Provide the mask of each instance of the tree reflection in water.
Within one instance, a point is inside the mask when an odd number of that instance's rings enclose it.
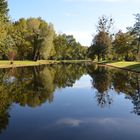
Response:
[[[72,65],[58,65],[43,67],[37,67],[23,68],[5,69],[1,69],[0,80],[0,132],[5,129],[8,124],[9,112],[8,110],[13,103],[19,104],[20,106],[24,106],[35,107],[47,102],[51,103],[53,100],[53,96],[55,89],[59,88],[63,88],[69,86],[73,86],[73,85],[77,79],[78,80],[85,72],[86,74],[86,69],[81,64],[75,65],[70,64]]]
[[[102,108],[103,107],[110,105],[113,101],[113,100],[110,94],[111,93],[110,90],[113,90],[113,93],[118,93],[116,94],[124,93],[127,99],[131,100],[134,106],[134,108],[132,112],[138,115],[140,115],[140,74],[128,71],[125,71],[117,69],[111,69],[102,66],[98,67],[94,65],[95,66],[90,65],[88,69],[88,73],[92,78],[92,82],[93,88],[97,89],[97,92],[95,97],[97,98],[98,106],[99,104]]]
[[[101,107],[105,107],[106,105],[110,105],[112,102],[113,101],[109,94],[109,90],[111,86],[111,82],[110,71],[109,72],[106,68],[105,70],[105,67],[101,67],[93,66],[92,65],[88,67],[91,67],[88,70],[90,71],[88,72],[89,74],[92,78],[92,82],[93,88],[97,89],[96,95],[95,96],[97,100],[98,105]]]
[[[89,65],[85,64],[76,64],[58,65],[34,67],[25,68],[5,69],[1,69],[0,80],[0,133],[4,130],[8,124],[10,115],[9,114],[9,110],[10,106],[14,103],[18,104],[22,106],[36,107],[41,105],[46,102],[52,103],[54,96],[54,91],[59,88],[72,87],[74,83],[78,80],[85,74],[89,74],[92,79],[92,85],[95,90],[96,88],[95,97],[98,105],[103,108],[111,105],[113,101],[111,93],[118,94],[124,93],[127,99],[133,102],[134,108],[132,112],[140,116],[140,75],[136,73],[125,71],[113,69],[108,69],[107,67],[103,67],[94,65]]]

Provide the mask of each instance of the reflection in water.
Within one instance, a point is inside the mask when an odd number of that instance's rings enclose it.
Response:
[[[90,66],[90,68],[88,68],[88,72],[89,74],[92,78],[92,84],[95,89],[97,89],[96,97],[97,99],[98,104],[102,107],[104,107],[111,104],[113,100],[109,94],[110,94],[110,90],[112,90],[118,94],[123,93],[126,95],[126,99],[127,99],[131,100],[134,106],[134,110],[131,112],[133,112],[138,115],[140,115],[140,74],[127,71],[120,70],[116,69],[109,69],[106,67],[100,67]]]
[[[110,71],[106,70],[105,67],[100,67],[90,66],[89,71],[89,75],[91,76],[93,80],[92,79],[92,84],[95,89],[97,89],[96,97],[97,99],[98,105],[100,105],[102,107],[106,106],[108,104],[109,106],[112,102],[112,98],[110,98],[109,92],[108,92],[111,87],[111,78],[110,74],[111,75]]]
[[[111,90],[115,94],[119,94],[124,93],[127,99],[131,100],[134,106],[133,113],[140,115],[140,75],[136,73],[126,71],[110,69],[103,67],[97,67],[96,65],[76,64],[70,64],[68,65],[55,65],[43,67],[44,66],[36,67],[25,68],[5,69],[1,69],[0,80],[0,132],[5,129],[8,124],[10,115],[9,116],[9,112],[10,106],[14,103],[21,105],[19,106],[24,106],[35,107],[39,106],[46,102],[52,103],[54,96],[54,91],[59,88],[72,87],[74,83],[78,80],[85,74],[89,74],[92,79],[92,85],[94,89],[96,89],[95,98],[96,96],[97,104],[102,108],[112,104],[113,100],[111,94],[110,96]],[[63,119],[65,120],[58,120],[57,125],[63,123],[68,125],[77,126],[86,120],[80,120]]]
[[[5,129],[8,124],[8,120],[9,116],[8,111],[9,107],[14,103],[21,104],[19,105],[24,106],[26,105],[30,107],[35,107],[41,105],[41,104],[47,102],[45,101],[52,102],[53,100],[53,94],[56,88],[63,88],[68,86],[72,86],[75,82],[77,80],[85,73],[86,73],[86,69],[84,68],[80,65],[74,65],[76,66],[70,65],[54,65],[56,66],[48,67],[38,67],[10,69],[5,69],[1,70],[0,79],[0,132],[4,129]]]

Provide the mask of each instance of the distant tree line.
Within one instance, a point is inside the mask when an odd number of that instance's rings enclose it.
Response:
[[[26,60],[33,60],[35,61],[41,59],[46,59],[44,60],[50,59],[61,60],[66,59],[64,60],[70,59],[68,60],[75,59],[85,59],[87,53],[87,48],[82,46],[80,43],[76,42],[75,38],[71,35],[61,34],[57,35],[54,29],[53,24],[49,23],[48,23],[39,17],[40,18],[31,18],[33,17],[26,19],[22,18],[17,21],[12,22],[8,16],[8,10],[9,12],[7,1],[5,0],[0,0],[0,59],[5,60],[5,59],[9,59]]]
[[[97,27],[97,33],[94,37],[91,45],[88,50],[88,57],[92,59],[93,60],[99,60],[97,61],[104,60],[116,60],[135,61],[140,61],[140,14],[135,14],[137,15],[134,15],[136,20],[135,24],[131,27],[127,27],[127,32],[122,32],[122,30],[119,30],[118,33],[115,34],[111,32],[111,29],[113,25],[113,19],[105,16],[103,16],[100,18],[99,19]]]
[[[76,40],[72,35],[60,34],[56,34],[53,24],[47,22],[39,17],[39,18],[32,18],[24,19],[26,18],[21,18],[17,21],[12,22],[8,15],[9,8],[8,10],[8,4],[6,0],[0,0],[0,60],[4,60],[8,59],[13,60],[13,59],[20,60],[32,60],[36,61],[42,59],[46,60],[50,59],[55,60],[71,60],[90,59],[100,61],[107,60],[111,60],[140,61],[140,14],[135,14],[136,23],[131,27],[127,27],[127,31],[125,33],[120,30],[116,33],[114,33],[111,31],[114,22],[112,18],[109,18],[105,16],[100,17],[98,22],[96,35],[94,35],[91,46],[89,48],[83,46],[78,42]]]

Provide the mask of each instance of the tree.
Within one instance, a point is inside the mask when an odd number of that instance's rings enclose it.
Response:
[[[99,32],[94,38],[91,46],[89,50],[89,56],[95,58],[96,54],[97,56],[98,61],[100,61],[101,57],[103,61],[104,60],[108,58],[109,58],[109,52],[111,45],[111,40],[109,36],[108,37],[108,33],[104,32]]]
[[[110,59],[111,49],[112,44],[111,43],[112,39],[111,35],[110,30],[113,24],[113,22],[112,18],[108,18],[105,16],[101,16],[103,17],[99,18],[97,29],[97,35],[95,35],[88,53],[91,58],[95,58],[96,54],[99,62],[101,57],[103,60],[108,59]]]
[[[124,33],[121,31],[120,31],[116,34],[115,39],[113,43],[113,51],[115,52],[116,58],[117,60],[121,59],[119,60],[127,60],[125,61],[130,60],[134,60],[133,53],[132,54],[133,49],[133,45],[132,44],[133,40],[133,36],[131,36],[129,32],[125,33]]]
[[[0,18],[0,52],[1,58],[2,60],[5,50],[4,45],[5,47],[5,41],[7,34],[7,26],[4,21],[4,18]]]
[[[28,32],[27,27],[27,20],[23,18],[22,18],[17,21],[13,23],[14,32],[12,34],[13,37],[16,45],[17,47],[17,59],[22,60],[26,59],[30,59],[31,57],[31,52],[32,54],[31,49],[32,51],[31,43],[28,41],[27,36]]]
[[[8,4],[7,0],[0,0],[0,51],[1,59],[5,59],[6,57],[6,53],[8,52],[7,48],[6,43],[10,41],[7,40],[11,39],[9,34],[8,34],[10,26],[10,23],[8,19],[8,13],[9,9],[8,8]]]
[[[50,23],[48,26],[46,23],[42,23],[41,28],[41,36],[44,41],[44,43],[42,43],[42,47],[41,50],[42,54],[42,58],[46,60],[48,59],[55,54],[54,44],[53,40],[54,41],[55,32],[54,29],[53,24]]]
[[[62,35],[60,34],[58,35],[56,35],[54,39],[54,44],[55,52],[56,52],[54,56],[53,55],[53,59],[55,59],[60,60],[64,58],[64,56],[65,52],[64,52],[66,48],[67,45],[66,36],[67,35],[63,34]]]
[[[9,63],[13,64],[13,60],[15,59],[16,55],[16,49],[17,51],[14,40],[13,39],[10,35],[8,35],[5,41],[6,43],[5,42],[6,46],[7,50],[6,48],[6,54],[7,58],[12,62]]]
[[[1,33],[0,34],[1,35],[0,38],[0,49],[1,57],[2,59],[6,59],[10,56],[8,55],[10,52],[14,52],[12,53],[16,54],[15,51],[16,53],[17,49],[14,38],[14,31],[12,23],[9,22],[1,24],[4,25],[0,27],[2,29],[3,29]]]
[[[134,40],[136,43],[136,49],[135,50],[137,54],[136,53],[137,61],[140,61],[140,14],[139,13],[134,15],[135,17],[136,22],[135,23],[133,26],[134,27],[129,27],[127,28],[131,34],[131,35],[135,36],[135,40]]]
[[[36,61],[37,60],[41,58],[47,59],[51,54],[51,52],[53,48],[53,42],[54,32],[53,25],[51,24],[47,25],[49,24],[40,18],[30,18],[28,19],[27,20],[27,30],[28,32],[27,37],[29,42],[31,43],[32,47],[32,59]]]
[[[40,42],[42,41],[39,36],[40,34],[40,29],[39,31],[40,24],[40,20],[38,19],[33,18],[29,18],[28,20],[27,18],[27,23],[28,37],[28,41],[31,43],[32,47],[32,59],[36,61],[38,59],[40,50]]]
[[[74,35],[58,34],[60,35],[56,35],[54,41],[55,52],[56,52],[54,56],[53,57],[54,59],[63,60],[69,60],[76,59],[74,60],[80,59],[84,59],[86,58],[87,48],[83,46],[78,42],[76,40],[73,36]]]
[[[97,32],[105,32],[109,34],[112,32],[109,30],[111,30],[114,23],[113,19],[112,18],[108,18],[108,17],[104,15],[101,17],[99,17],[98,25],[97,26]]]
[[[0,0],[0,18],[1,16],[6,18],[8,14],[9,8],[8,10],[8,5],[7,0]]]

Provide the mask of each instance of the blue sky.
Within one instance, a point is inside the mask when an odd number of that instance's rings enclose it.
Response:
[[[113,17],[115,21],[114,30],[115,31],[121,29],[124,31],[127,26],[130,26],[134,24],[134,18],[133,14],[138,13],[140,13],[140,0],[8,0],[10,12],[9,14],[13,20],[17,20],[21,17],[27,18],[30,17],[41,17],[48,22],[49,22],[53,23],[55,28],[58,33],[62,33],[73,34],[77,40],[78,41],[83,45],[90,45],[92,40],[92,35],[96,33],[96,26],[98,21],[98,17],[105,15]]]

